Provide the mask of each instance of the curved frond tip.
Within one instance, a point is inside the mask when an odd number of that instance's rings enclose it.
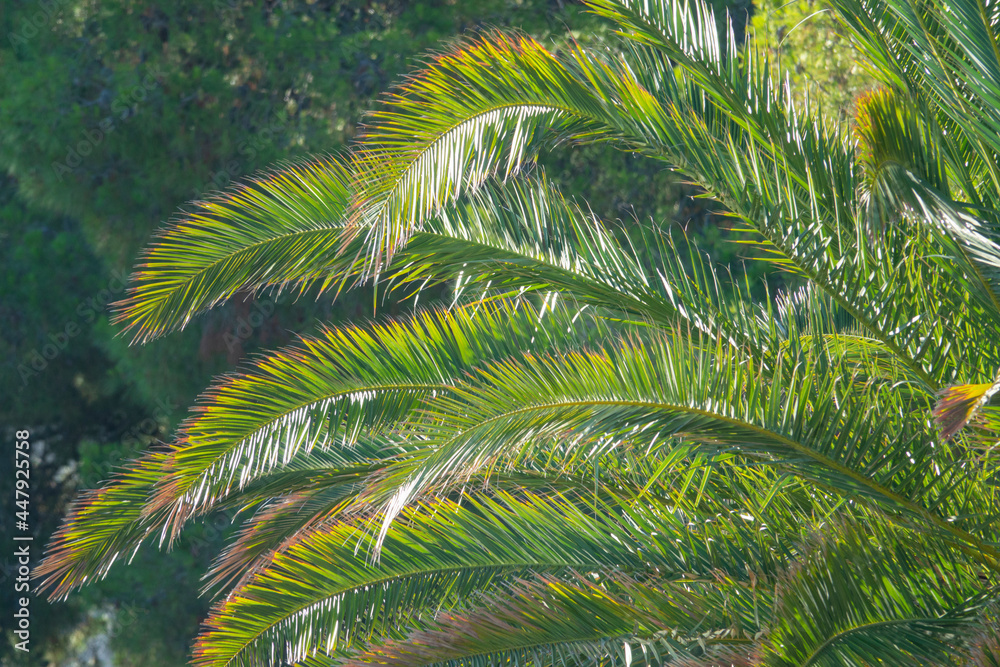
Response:
[[[346,212],[351,197],[349,169],[341,158],[331,158],[293,164],[259,176],[207,200],[195,203],[195,209],[159,233],[146,251],[132,278],[127,297],[118,303],[115,322],[123,324],[137,342],[145,342],[169,332],[184,328],[193,316],[240,292],[293,286],[301,290],[317,284],[326,289],[339,280],[341,284],[357,274],[356,259],[361,244],[346,224]]]

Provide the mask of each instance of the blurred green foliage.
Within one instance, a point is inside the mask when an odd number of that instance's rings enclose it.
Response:
[[[756,38],[758,47],[766,51],[775,67],[787,72],[794,92],[799,102],[803,104],[808,93],[810,106],[819,106],[830,119],[844,121],[853,113],[853,102],[859,94],[873,85],[873,81],[864,70],[847,38],[821,0],[759,0],[751,28]]]
[[[31,38],[21,37],[22,25],[38,3],[22,3],[24,16],[12,15],[4,29],[10,43],[0,73],[5,103],[0,111],[0,163],[17,179],[22,193],[30,202],[79,217],[98,250],[115,265],[129,265],[151,230],[185,201],[222,187],[265,166],[309,152],[338,150],[353,134],[361,115],[374,97],[415,64],[419,56],[447,39],[486,25],[521,27],[534,33],[559,32],[580,8],[555,13],[561,5],[540,0],[453,0],[449,2],[253,2],[237,0],[183,0],[175,3],[118,1],[49,3],[62,8]]]

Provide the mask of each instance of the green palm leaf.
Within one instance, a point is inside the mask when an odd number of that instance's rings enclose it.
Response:
[[[595,96],[578,76],[534,40],[526,37],[495,34],[437,57],[425,71],[414,77],[370,117],[374,126],[358,148],[356,219],[367,233],[368,267],[377,274],[381,266],[429,216],[469,188],[475,188],[491,175],[510,176],[534,156],[542,145],[543,129],[555,129],[555,138],[577,136],[592,132],[613,115],[606,112],[611,100]]]
[[[349,175],[341,161],[335,158],[296,164],[263,175],[207,201],[198,202],[195,210],[161,232],[143,258],[139,269],[133,277],[128,297],[119,304],[117,320],[134,332],[135,340],[144,342],[185,325],[195,315],[244,290],[256,290],[268,286],[293,286],[303,290],[314,283],[326,287],[336,280],[345,280],[356,271],[354,254],[361,248],[345,231],[344,211],[350,199]]]
[[[271,555],[326,521],[331,520],[363,490],[366,478],[384,465],[375,454],[368,461],[360,460],[354,465],[345,464],[330,452],[314,450],[307,455],[298,457],[288,465],[250,485],[238,497],[244,507],[258,504],[259,508],[254,515],[245,521],[235,539],[221,552],[205,575],[206,583],[202,591],[230,589],[249,578],[268,560]]]
[[[65,598],[71,591],[86,582],[104,577],[115,561],[130,560],[144,541],[166,520],[166,510],[151,514],[143,513],[144,505],[159,478],[166,452],[153,451],[128,465],[103,488],[87,491],[74,501],[63,524],[53,536],[47,550],[46,558],[36,568],[33,574],[38,581],[38,590],[49,590],[51,599]]]
[[[408,420],[424,399],[453,390],[462,373],[479,362],[573,339],[573,332],[566,329],[572,314],[563,312],[543,319],[528,304],[495,304],[476,309],[425,312],[406,321],[328,331],[321,337],[303,340],[303,345],[260,360],[249,373],[224,380],[205,393],[201,410],[181,427],[179,439],[166,464],[172,469],[153,503],[182,503],[193,511],[212,504],[215,498],[290,460],[296,453],[316,447],[348,447],[364,432],[370,435]]]
[[[371,548],[372,522],[338,525],[313,533],[273,559],[261,573],[215,608],[195,649],[195,665],[258,664],[274,660],[299,661],[315,650],[330,651],[339,646],[389,632],[394,624],[531,572],[540,574],[596,571],[653,572],[663,579],[714,578],[713,572],[722,571],[742,580],[748,571],[768,573],[772,555],[761,549],[753,532],[729,523],[720,528],[704,523],[704,533],[695,533],[679,518],[660,507],[627,509],[612,505],[582,508],[553,496],[529,495],[523,501],[502,493],[497,499],[468,500],[461,505],[443,500],[410,512],[386,538],[378,562],[372,562],[367,552]],[[730,538],[724,542],[705,539],[709,535],[721,537],[721,530]]]
[[[774,624],[764,648],[761,665],[840,666],[881,661],[896,665],[952,665],[968,652],[984,611],[997,590],[978,578],[976,568],[963,561],[949,545],[930,539],[877,528],[862,530],[854,527],[822,542],[781,580]]]
[[[360,667],[364,665],[411,666],[485,667],[498,664],[531,664],[532,660],[552,665],[607,664],[632,665],[666,665],[691,664],[696,655],[705,661],[722,657],[718,648],[752,643],[730,628],[709,600],[686,587],[641,583],[619,574],[597,579],[581,577],[571,583],[546,577],[515,583],[509,593],[488,596],[471,609],[439,615],[430,628],[415,632],[404,640],[377,645],[344,662],[344,667]]]
[[[202,407],[181,426],[177,441],[167,452],[142,462],[128,477],[93,496],[70,515],[73,528],[60,533],[42,571],[60,571],[65,577],[55,590],[61,595],[98,570],[103,575],[122,550],[134,550],[155,528],[172,541],[189,518],[205,513],[245,490],[252,494],[250,483],[291,463],[299,453],[315,449],[340,450],[348,468],[358,463],[350,451],[362,434],[371,441],[362,454],[372,460],[395,457],[413,446],[375,438],[381,428],[396,428],[414,418],[423,401],[453,390],[463,373],[484,360],[501,359],[518,352],[603,337],[605,325],[588,318],[589,326],[571,327],[576,314],[559,308],[543,317],[527,303],[497,303],[475,308],[425,312],[411,320],[328,332],[317,338],[303,339],[302,345],[259,359],[246,374],[223,379],[202,396]],[[104,526],[88,526],[89,516]],[[117,500],[124,493],[129,503]],[[49,577],[45,587],[56,583]]]
[[[703,350],[690,340],[655,341],[627,344],[588,353],[537,356],[491,364],[473,374],[474,381],[433,404],[434,419],[421,428],[428,442],[425,452],[390,466],[382,484],[387,495],[383,537],[396,511],[425,490],[460,482],[465,475],[537,440],[550,438],[594,454],[615,447],[641,447],[666,436],[679,435],[709,452],[736,451],[814,481],[846,497],[864,499],[965,540],[971,537],[940,515],[950,506],[957,516],[969,484],[963,458],[932,442],[922,429],[908,431],[877,417],[885,411],[912,410],[899,402],[901,397],[889,391],[879,396],[846,396],[837,387],[851,384],[851,377],[832,373],[822,350],[784,361],[785,368],[764,369],[738,350],[720,344]],[[973,538],[971,543],[992,553],[992,549]],[[969,525],[986,518],[979,514]]]

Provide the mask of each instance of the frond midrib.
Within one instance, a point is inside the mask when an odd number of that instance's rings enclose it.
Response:
[[[213,466],[224,456],[256,433],[269,428],[291,414],[323,402],[361,392],[372,391],[448,391],[456,389],[454,385],[442,384],[434,384],[398,383],[390,384],[368,385],[340,391],[331,392],[304,402],[295,404],[292,408],[282,411],[280,415],[261,424],[251,431],[241,433],[237,439],[218,456],[212,459],[207,467]],[[179,477],[190,481],[183,488],[182,493],[186,493],[188,489],[204,477],[208,472],[207,468],[194,477]],[[169,472],[174,473],[182,472],[180,468],[174,468]],[[176,457],[172,456],[168,461],[175,461]],[[184,450],[177,450],[178,453]]]
[[[555,264],[546,257],[534,257],[519,250],[511,250],[507,248],[499,248],[486,242],[463,238],[435,232],[419,231],[414,237],[418,234],[441,237],[458,240],[473,246],[494,251],[498,250],[508,256],[482,260],[479,264],[495,263],[499,264],[506,263],[517,265],[516,259],[522,258],[532,262],[539,263],[552,270],[557,271],[576,281],[590,284],[613,291],[617,294],[640,306],[646,306],[644,302],[633,295],[622,291],[607,283],[602,282],[583,273]],[[622,308],[622,310],[631,310],[638,315],[650,316],[649,307],[643,308]],[[401,252],[405,258],[406,249]],[[667,305],[664,300],[661,305]]]
[[[443,574],[491,569],[506,570],[514,570],[532,568],[547,568],[552,570],[566,568],[581,568],[602,569],[606,567],[593,562],[571,562],[567,561],[557,563],[536,561],[532,562],[506,561],[433,569],[415,570],[355,583],[351,585],[325,594],[320,598],[298,606],[290,611],[284,608],[285,614],[280,618],[270,622],[243,642],[241,648],[222,665],[228,667],[246,651],[253,642],[291,617],[312,607],[360,588],[390,583],[396,580],[416,577],[431,574]],[[616,566],[616,571],[626,573],[636,571],[632,568]],[[669,578],[660,577],[666,582]],[[213,631],[219,631],[217,626]]]
[[[814,650],[805,661],[801,663],[800,667],[810,667],[820,656],[825,651],[830,648],[833,644],[846,638],[854,634],[864,632],[874,628],[889,627],[896,625],[905,625],[910,623],[923,621],[928,622],[940,621],[940,617],[914,617],[905,619],[895,619],[875,622],[853,626],[830,637]]]
[[[487,649],[472,652],[464,653],[457,657],[447,658],[451,660],[489,656],[502,651],[530,650],[548,646],[565,645],[570,645],[583,642],[603,640],[612,637],[620,638],[633,635],[636,633],[623,632],[613,635],[598,632],[588,636],[578,636],[570,640],[540,641],[519,644],[491,651]],[[707,645],[718,644],[752,644],[754,640],[743,638],[710,638],[706,639],[698,639],[699,643]],[[427,662],[419,663],[420,666],[428,667],[432,665],[442,664],[438,662]],[[705,580],[706,583],[718,583],[717,580]]]
[[[779,441],[812,460],[850,478],[852,481],[926,519],[967,545],[973,545],[990,557],[977,559],[996,571],[1000,571],[1000,551],[965,531],[952,525],[926,508],[900,495],[847,467],[842,465],[788,437],[752,423],[731,417],[684,405],[651,401],[639,401],[595,399],[591,400],[575,400],[534,404],[495,415],[476,424],[475,428],[521,414],[562,407],[612,406],[633,407],[645,407],[686,413],[705,417],[751,430]],[[453,444],[462,434],[449,439],[444,445]]]
[[[511,651],[522,651],[562,645],[570,646],[579,643],[597,641],[604,639],[625,637],[633,634],[626,632],[611,635],[604,633],[596,632],[589,635],[580,635],[571,639],[561,640],[527,642],[493,650],[486,649],[479,651],[473,651],[445,659],[451,661],[464,659],[490,656],[499,653]],[[416,663],[417,667],[429,667],[442,664],[440,660],[432,662],[424,662]]]
[[[292,237],[305,237],[345,230],[346,226],[334,226],[326,227],[287,233],[260,240],[249,245],[244,246],[217,259],[183,278],[172,281],[170,291],[158,299],[155,306],[149,304],[141,312],[149,312],[154,309],[162,310],[164,302],[185,286],[192,284],[196,280],[220,265],[233,259],[253,252],[260,247],[268,244],[277,243]],[[203,308],[210,308],[227,297],[219,296]],[[150,261],[154,259],[151,255],[141,266],[149,267]],[[146,281],[146,286],[155,281]]]
[[[521,108],[527,108],[532,109],[539,108],[593,121],[598,121],[598,119],[581,113],[563,105],[537,102],[521,103],[510,102],[485,108],[466,116],[448,126],[416,153],[411,155],[404,168],[392,176],[392,187],[380,196],[381,201],[375,213],[375,217],[382,217],[392,198],[396,193],[402,178],[413,169],[416,164],[425,158],[429,152],[449,135],[464,125],[474,122],[481,117],[497,111]],[[375,148],[373,152],[387,149]],[[373,135],[369,140],[377,138]]]

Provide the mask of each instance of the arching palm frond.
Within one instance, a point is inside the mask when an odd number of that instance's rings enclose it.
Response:
[[[217,197],[197,203],[195,209],[159,234],[155,243],[145,253],[130,286],[129,296],[120,303],[116,321],[126,324],[126,330],[134,330],[135,340],[144,342],[170,331],[183,328],[193,316],[244,290],[257,290],[269,286],[305,288],[314,284],[329,286],[333,281],[344,280],[356,273],[355,256],[361,245],[357,242],[352,254],[349,235],[345,230],[345,209],[350,200],[349,175],[341,159],[331,158],[295,164],[264,174]]]
[[[419,631],[402,640],[378,645],[343,663],[347,667],[360,667],[364,665],[484,667],[501,663],[520,664],[540,659],[551,665],[605,664],[638,665],[677,665],[696,657],[724,657],[722,649],[753,643],[738,630],[728,627],[730,619],[717,617],[721,611],[714,601],[690,590],[698,586],[656,585],[656,581],[641,583],[623,575],[590,578],[582,576],[571,582],[546,578],[517,582],[505,594],[485,596],[474,608],[437,616],[430,628]]]
[[[181,521],[192,513],[211,507],[215,499],[245,486],[250,480],[291,460],[296,453],[317,447],[350,447],[363,432],[368,439],[409,422],[428,400],[452,392],[467,371],[486,360],[499,359],[527,351],[583,343],[591,337],[601,338],[605,325],[589,317],[584,320],[591,326],[570,326],[577,313],[561,310],[543,316],[527,303],[501,303],[447,311],[426,311],[408,320],[326,331],[321,337],[304,339],[302,346],[259,360],[250,373],[224,380],[206,392],[200,412],[181,426],[179,440],[166,461],[168,471],[151,506],[174,505]]]
[[[369,117],[372,126],[358,149],[356,220],[367,231],[368,267],[375,273],[427,218],[467,189],[479,187],[490,175],[510,176],[533,158],[544,143],[610,131],[609,124],[620,117],[613,111],[614,99],[595,91],[567,65],[530,37],[493,34],[435,58],[425,70],[414,76]]]
[[[144,515],[143,506],[155,487],[166,453],[154,451],[129,464],[113,478],[106,487],[83,492],[70,507],[68,514],[50,542],[45,560],[35,568],[33,575],[39,582],[38,589],[49,589],[51,599],[64,598],[73,590],[88,581],[103,578],[115,561],[132,559],[142,542],[166,519],[164,511],[154,515]]]
[[[771,554],[761,549],[751,530],[728,524],[721,528],[705,523],[702,533],[691,531],[683,520],[657,507],[624,509],[613,505],[581,509],[555,496],[531,495],[522,501],[502,494],[495,499],[468,500],[461,505],[445,501],[409,511],[398,527],[388,535],[377,563],[370,560],[371,528],[364,523],[338,525],[312,534],[280,555],[264,570],[215,609],[195,651],[196,665],[253,664],[268,660],[299,661],[318,649],[325,651],[388,632],[400,622],[532,573],[570,576],[574,572],[608,572],[649,573],[666,580],[713,579],[718,570],[744,581],[751,571],[765,577],[774,568]],[[719,541],[724,530],[729,540]]]
[[[528,357],[490,365],[472,375],[472,381],[433,405],[435,419],[426,427],[427,453],[390,466],[387,478],[393,493],[386,520],[423,489],[454,480],[530,440],[551,436],[591,452],[617,446],[635,447],[664,436],[679,435],[711,451],[735,451],[754,456],[848,496],[868,500],[959,537],[958,525],[938,518],[937,511],[950,506],[958,512],[967,478],[962,455],[932,442],[924,429],[899,430],[876,415],[910,409],[892,392],[852,398],[837,390],[852,380],[835,372],[817,372],[831,362],[821,354],[785,360],[791,371],[762,369],[737,350],[723,345],[705,348],[690,340],[651,341],[590,352]],[[981,541],[970,543],[989,550]],[[982,515],[971,520],[978,526]]]
[[[310,452],[314,447],[341,452],[340,465],[353,475],[357,466],[404,453],[408,447],[377,438],[378,430],[406,423],[427,399],[452,391],[462,374],[484,360],[501,359],[520,352],[603,338],[606,324],[585,316],[589,326],[571,326],[577,313],[551,309],[544,317],[527,303],[495,303],[475,308],[425,312],[409,321],[328,331],[320,337],[303,339],[301,345],[259,359],[246,374],[223,379],[204,393],[200,410],[182,425],[177,442],[167,451],[141,461],[122,478],[87,498],[73,510],[66,530],[56,535],[56,549],[39,572],[60,571],[63,580],[46,579],[44,585],[61,596],[99,571],[103,575],[123,551],[134,551],[144,539],[156,534],[173,539],[186,521],[216,508],[224,500],[242,492],[254,480],[290,464],[300,452]],[[353,450],[362,432],[369,441],[365,451]],[[91,516],[101,524],[89,526]]]
[[[775,620],[763,649],[762,665],[831,665],[882,660],[897,665],[957,665],[969,653],[990,601],[996,594],[996,586],[946,544],[930,538],[904,535],[877,527],[864,529],[854,526],[826,538],[779,580]]]

